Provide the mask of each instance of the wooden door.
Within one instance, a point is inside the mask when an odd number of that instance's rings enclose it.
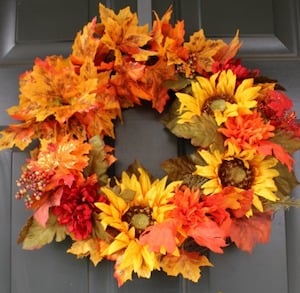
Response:
[[[229,248],[224,255],[213,255],[209,257],[216,267],[206,269],[199,283],[194,283],[178,278],[168,277],[162,272],[155,272],[150,280],[136,279],[119,289],[112,275],[112,264],[107,262],[95,267],[87,260],[77,260],[71,255],[65,252],[70,243],[57,243],[49,245],[38,251],[24,251],[16,242],[19,231],[28,216],[22,202],[14,199],[16,188],[15,180],[20,177],[20,168],[28,154],[15,150],[8,150],[0,153],[0,293],[7,293],[70,293],[123,292],[192,293],[196,292],[209,293],[261,293],[265,292],[280,293],[298,293],[300,289],[300,256],[299,252],[300,234],[300,210],[292,209],[286,212],[280,211],[274,219],[272,236],[269,245],[258,245],[251,256],[234,248]],[[107,0],[101,2],[116,11],[129,5],[133,11],[138,12],[140,23],[152,23],[152,9],[161,16],[172,3],[174,9],[173,20],[184,19],[187,37],[202,26],[208,37],[231,39],[238,28],[244,45],[240,53],[246,65],[252,68],[260,68],[262,74],[275,78],[287,89],[294,102],[296,111],[300,116],[300,53],[299,49],[300,5],[299,0],[256,0],[248,1],[230,0],[226,1],[218,0]],[[0,4],[0,127],[3,128],[12,122],[4,110],[18,103],[18,75],[31,68],[35,57],[56,54],[68,55],[71,43],[77,32],[94,16],[98,16],[98,0],[2,0]],[[122,128],[117,129],[116,151],[119,161],[116,166],[117,173],[137,158],[156,176],[163,175],[158,165],[161,160],[177,155],[177,141],[163,129],[154,113],[146,109],[139,110],[135,109],[126,111]],[[300,168],[298,163],[295,168],[300,177]],[[295,191],[295,196],[299,198],[300,189]],[[159,136],[159,143],[152,137]],[[296,156],[296,161],[300,162],[300,156]]]

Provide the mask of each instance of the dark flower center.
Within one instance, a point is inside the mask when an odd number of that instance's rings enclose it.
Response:
[[[150,207],[134,206],[129,208],[127,212],[123,215],[122,220],[122,221],[126,221],[129,225],[131,227],[135,227],[136,237],[138,238],[145,229],[149,226],[154,224],[154,221],[151,216],[152,210]]]
[[[218,175],[221,181],[222,187],[231,186],[247,190],[250,189],[253,183],[254,179],[254,173],[252,169],[250,168],[246,168],[242,160],[235,158],[232,160],[224,160],[220,166],[218,171]]]
[[[202,107],[202,112],[207,114],[212,115],[214,111],[218,110],[222,112],[226,109],[226,102],[233,103],[234,103],[234,101],[232,97],[227,96],[223,95],[225,96],[216,96],[208,98],[204,103]]]

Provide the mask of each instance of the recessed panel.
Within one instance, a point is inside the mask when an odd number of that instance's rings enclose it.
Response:
[[[217,36],[222,35],[233,35],[238,28],[242,34],[274,34],[273,11],[272,0],[254,0],[250,1],[230,0],[225,1],[221,0],[210,0],[208,1],[201,1],[201,13],[202,25],[207,35]]]
[[[73,39],[79,29],[80,30],[83,24],[88,21],[88,1],[76,0],[53,0],[49,1],[43,0],[26,0],[26,1],[17,1],[17,17],[16,38],[16,42],[18,43],[38,41],[68,41]]]

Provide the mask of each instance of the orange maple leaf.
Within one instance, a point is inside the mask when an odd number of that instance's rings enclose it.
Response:
[[[153,38],[150,42],[151,48],[156,51],[157,51],[159,56],[163,56],[167,61],[167,65],[180,64],[188,58],[188,53],[187,49],[183,47],[185,31],[184,28],[184,21],[178,21],[173,28],[170,22],[172,11],[172,6],[165,13],[160,20],[159,16],[154,12],[156,20],[153,23],[153,28],[151,34],[152,38]]]
[[[155,108],[158,112],[162,112],[166,103],[169,99],[168,90],[163,83],[168,80],[175,80],[175,67],[172,65],[169,66],[163,58],[160,58],[155,64],[151,66],[147,66],[143,80],[142,79],[145,89],[145,91],[149,93],[151,98],[153,108]]]
[[[170,220],[161,223],[157,223],[154,225],[148,227],[143,233],[140,237],[139,240],[142,245],[148,245],[150,249],[155,252],[162,253],[165,251],[172,254],[176,251],[176,244],[177,224],[175,220]]]
[[[78,65],[82,65],[84,62],[85,58],[89,58],[93,60],[94,60],[97,53],[100,41],[99,37],[94,37],[99,34],[97,31],[97,27],[96,18],[92,18],[94,19],[83,27],[82,31],[78,32],[75,38],[72,46],[72,50],[71,59],[74,64]]]
[[[228,246],[225,240],[226,236],[226,231],[223,230],[221,226],[218,225],[215,221],[211,220],[207,217],[202,222],[198,222],[193,225],[190,226],[187,230],[187,234],[195,240],[198,245],[203,246],[208,248],[212,251],[218,253],[223,253],[223,251],[222,247]]]
[[[206,256],[197,254],[199,253],[193,252],[181,251],[180,256],[176,256],[168,255],[164,256],[161,261],[161,267],[168,275],[173,276],[178,276],[180,273],[185,278],[197,283],[201,276],[201,271],[200,267],[205,266],[213,266],[209,261]]]
[[[272,220],[272,215],[269,211],[264,213],[256,214],[249,218],[245,217],[236,219],[233,219],[231,228],[230,235],[231,240],[235,243],[238,248],[249,253],[253,252],[253,249],[257,243],[267,243],[270,239]]]

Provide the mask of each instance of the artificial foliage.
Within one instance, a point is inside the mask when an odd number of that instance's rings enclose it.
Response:
[[[89,258],[96,267],[104,259],[114,261],[114,275],[120,287],[134,276],[149,278],[154,270],[160,270],[171,276],[181,276],[195,282],[200,279],[202,267],[213,266],[209,259],[209,253],[224,254],[228,245],[234,245],[240,250],[251,253],[257,244],[267,243],[270,237],[273,215],[281,208],[297,204],[290,195],[298,182],[294,172],[293,154],[300,148],[300,130],[291,100],[276,80],[261,75],[259,69],[248,69],[237,56],[242,43],[237,32],[229,44],[219,39],[207,39],[202,28],[189,37],[185,36],[184,21],[171,22],[172,7],[160,18],[155,12],[152,29],[138,24],[138,16],[127,7],[117,13],[99,3],[100,22],[95,17],[75,36],[70,55],[66,57],[54,55],[36,59],[32,70],[22,73],[19,82],[19,104],[8,109],[8,114],[17,121],[1,131],[0,150],[16,147],[23,151],[31,148],[30,155],[23,167],[21,176],[17,182],[19,188],[16,197],[24,201],[26,207],[32,214],[20,233],[18,241],[26,249],[38,249],[54,241],[60,242],[68,238],[73,242],[67,252],[79,258]],[[126,124],[121,113],[128,108],[139,107],[146,103],[160,114],[160,120],[167,130],[190,145],[191,152],[178,157],[167,158],[161,165],[166,175],[162,178],[154,178],[143,166],[143,162],[134,161],[118,178],[109,171],[117,159],[114,153],[115,125],[118,120]]]

